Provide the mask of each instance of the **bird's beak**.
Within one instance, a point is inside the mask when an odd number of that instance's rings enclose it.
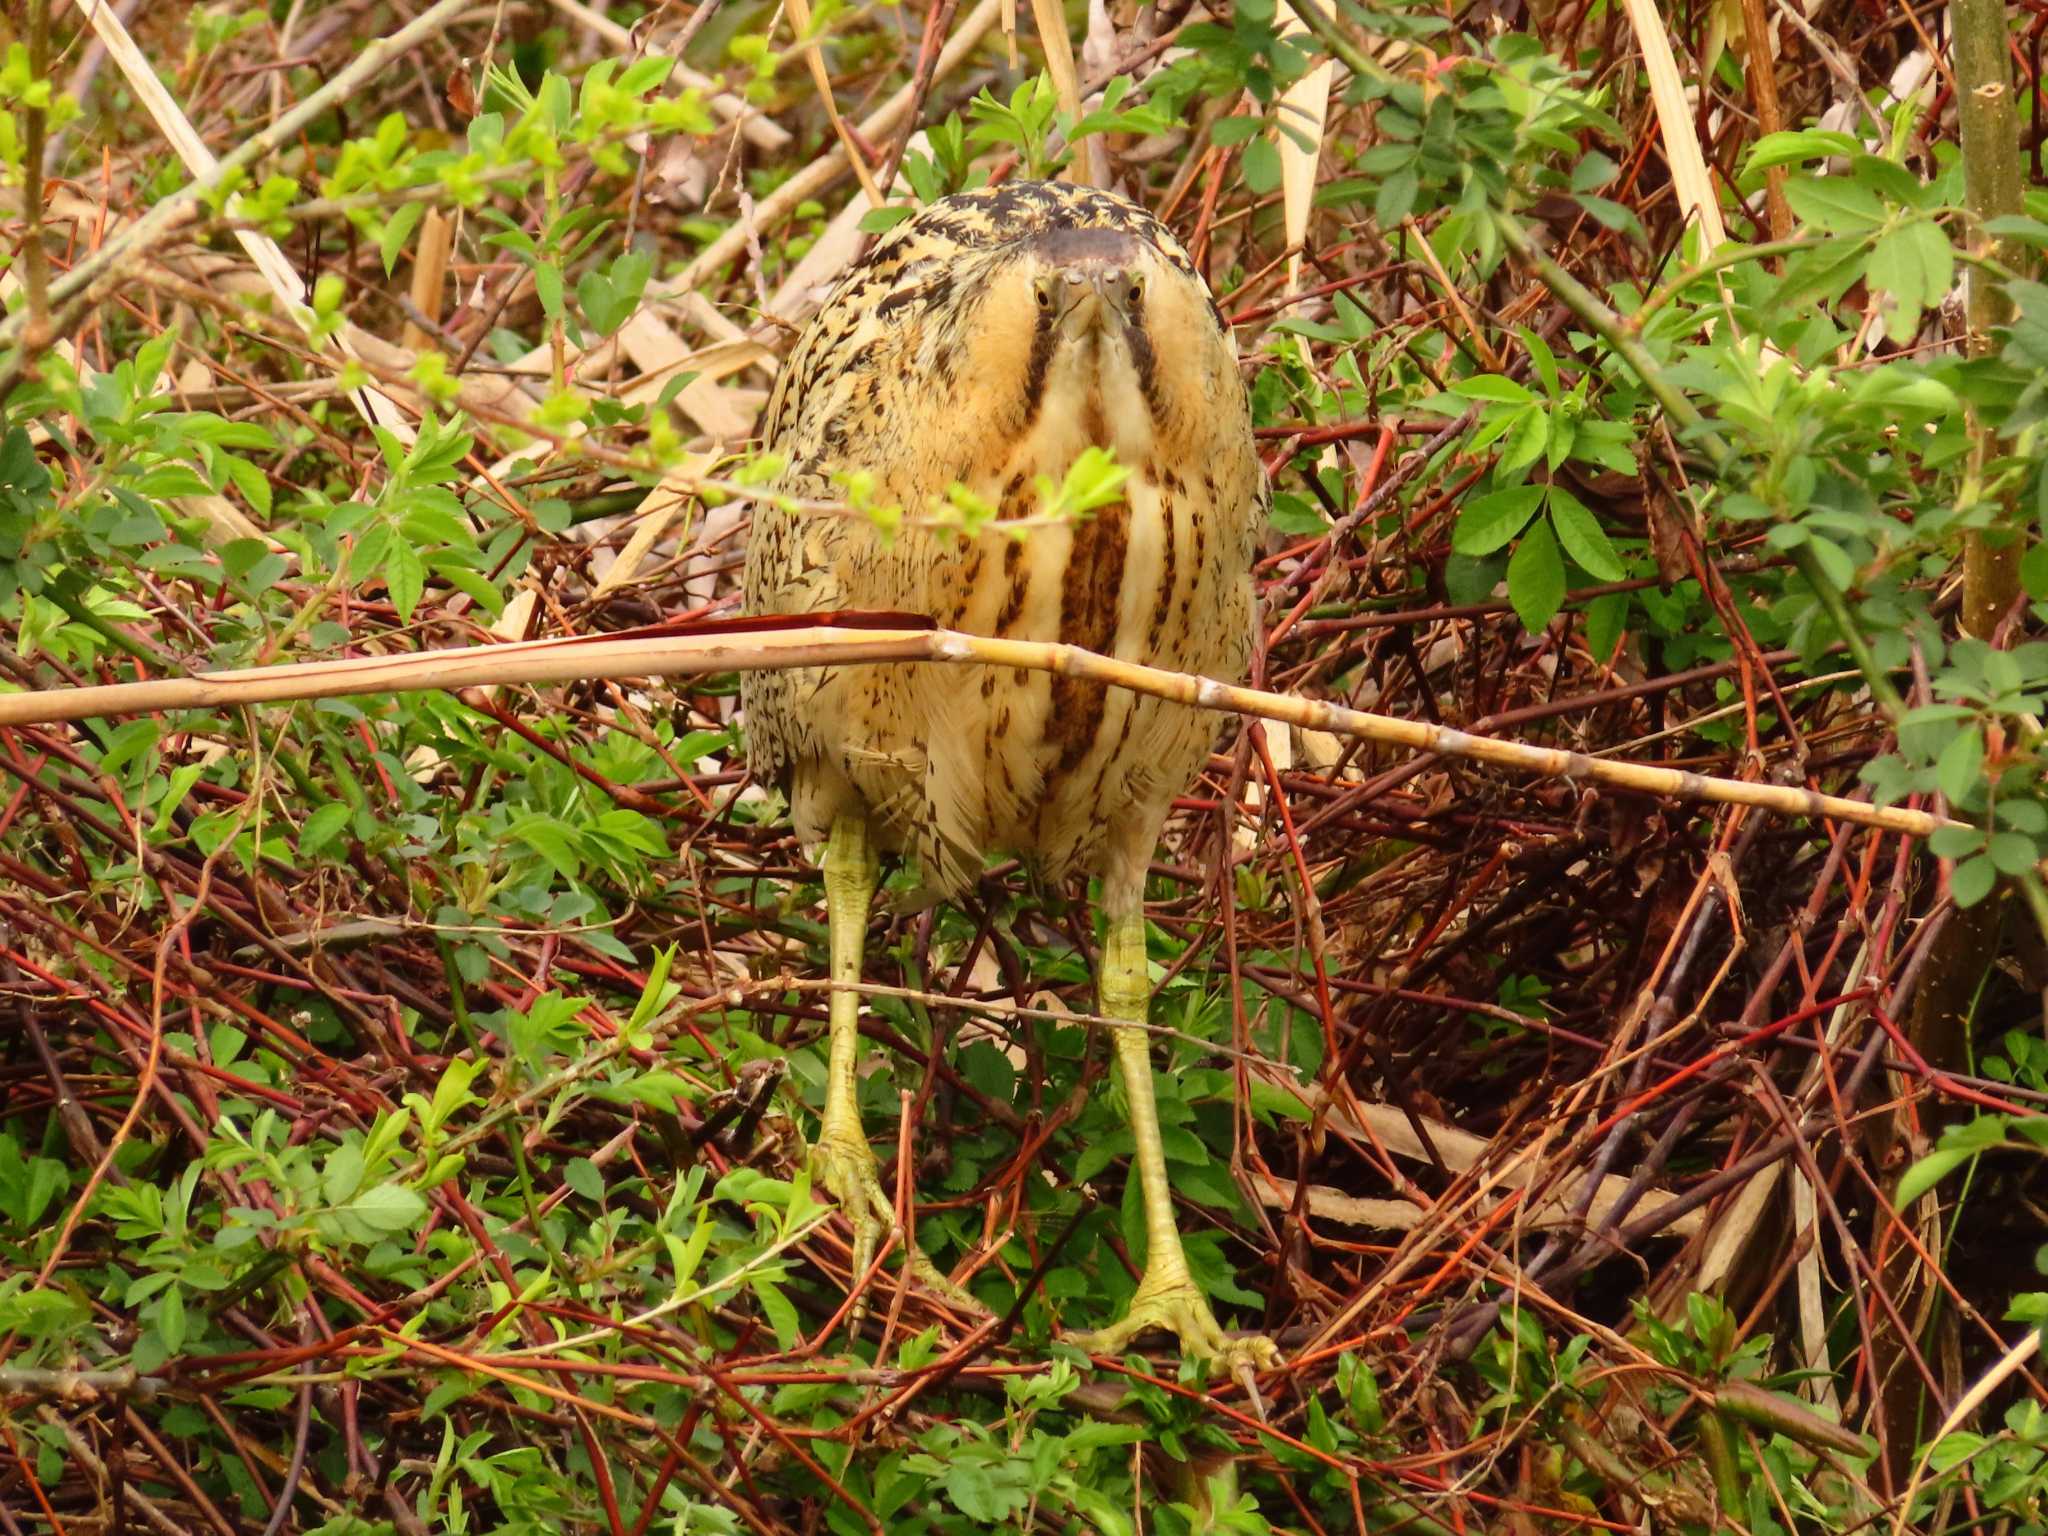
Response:
[[[1065,296],[1060,313],[1061,328],[1073,336],[1121,323],[1127,316],[1132,276],[1121,267],[1091,265],[1067,269],[1062,275],[1061,284]]]

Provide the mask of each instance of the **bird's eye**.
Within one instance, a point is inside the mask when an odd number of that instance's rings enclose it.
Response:
[[[1050,292],[1043,286],[1037,288],[1035,296],[1037,305],[1040,310],[1050,310],[1052,306],[1052,298]]]
[[[1137,304],[1142,299],[1143,289],[1143,283],[1135,280],[1129,289],[1128,300],[1133,304]]]

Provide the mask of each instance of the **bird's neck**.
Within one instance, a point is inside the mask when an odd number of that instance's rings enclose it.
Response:
[[[1156,447],[1155,425],[1131,360],[1123,347],[1097,333],[1064,348],[1047,374],[1044,394],[1028,440],[1035,473],[1049,474],[1057,483],[1081,452],[1092,446],[1111,450],[1126,467],[1150,462]]]

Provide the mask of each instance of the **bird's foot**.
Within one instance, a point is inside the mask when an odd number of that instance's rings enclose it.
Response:
[[[1179,1340],[1183,1357],[1219,1362],[1230,1377],[1246,1381],[1257,1370],[1272,1369],[1282,1363],[1279,1348],[1270,1338],[1257,1334],[1233,1335],[1225,1332],[1191,1276],[1184,1271],[1156,1276],[1149,1270],[1124,1317],[1107,1328],[1069,1337],[1069,1341],[1091,1353],[1122,1354],[1134,1339],[1154,1329],[1169,1332]]]
[[[883,1241],[898,1229],[895,1207],[881,1186],[878,1166],[871,1147],[860,1134],[838,1134],[826,1130],[809,1152],[813,1181],[833,1197],[852,1228],[851,1274],[856,1285],[865,1277]],[[988,1308],[939,1270],[909,1233],[903,1239],[904,1258],[914,1280],[940,1298],[979,1317],[986,1316]]]

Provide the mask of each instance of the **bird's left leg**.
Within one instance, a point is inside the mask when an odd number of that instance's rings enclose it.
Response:
[[[881,1239],[896,1228],[895,1204],[881,1186],[877,1161],[859,1115],[857,1081],[858,1025],[865,933],[879,872],[871,828],[865,816],[851,811],[834,819],[822,866],[826,892],[832,989],[829,1001],[829,1055],[826,1100],[817,1141],[810,1154],[814,1178],[836,1199],[853,1230],[852,1272],[857,1283],[871,1264]],[[980,1303],[944,1276],[916,1244],[913,1234],[905,1234],[906,1263],[921,1282],[953,1302],[981,1311]]]
[[[1140,1027],[1148,1017],[1150,993],[1141,898],[1137,888],[1121,898],[1118,888],[1132,881],[1105,881],[1108,922],[1100,969],[1100,1012],[1109,1019],[1133,1021],[1113,1026],[1115,1053],[1126,1098],[1145,1213],[1147,1248],[1145,1268],[1129,1311],[1121,1321],[1074,1341],[1092,1352],[1121,1353],[1134,1338],[1156,1328],[1176,1334],[1185,1356],[1220,1360],[1232,1377],[1280,1363],[1278,1347],[1265,1336],[1232,1337],[1224,1332],[1188,1267],[1174,1215],[1155,1097],[1148,1034]]]

